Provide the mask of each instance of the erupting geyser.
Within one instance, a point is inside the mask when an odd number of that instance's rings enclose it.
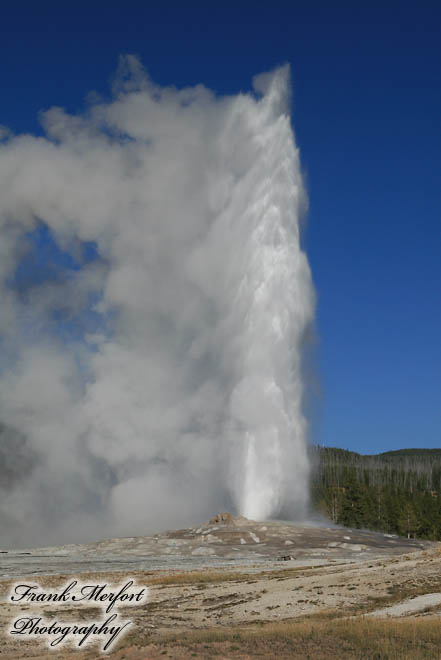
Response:
[[[302,403],[301,351],[304,334],[313,317],[314,299],[309,267],[299,242],[299,213],[306,200],[289,115],[289,70],[287,66],[254,79],[254,93],[219,98],[202,86],[180,90],[154,86],[134,57],[123,57],[111,101],[96,100],[78,117],[54,107],[41,117],[46,137],[4,135],[0,148],[0,267],[2,306],[1,320],[0,441],[4,487],[0,501],[0,523],[5,541],[33,544],[92,538],[101,535],[134,534],[204,519],[232,501],[239,513],[255,519],[303,511],[307,497],[308,466]],[[37,270],[43,253],[50,263]]]

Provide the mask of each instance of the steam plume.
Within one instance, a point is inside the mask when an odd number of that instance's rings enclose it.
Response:
[[[110,102],[96,99],[82,115],[70,115],[55,107],[41,115],[46,137],[3,134],[0,150],[0,272],[2,307],[0,326],[0,454],[3,459],[0,516],[3,544],[35,544],[95,538],[104,535],[136,534],[201,520],[219,508],[229,506],[252,518],[301,513],[306,505],[308,472],[302,404],[301,351],[304,334],[313,317],[314,299],[308,263],[299,243],[299,216],[306,201],[289,116],[289,71],[287,67],[254,78],[254,93],[219,98],[203,86],[181,89],[153,85],[134,56],[122,58]]]

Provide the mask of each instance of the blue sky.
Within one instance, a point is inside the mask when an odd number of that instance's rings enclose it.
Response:
[[[74,112],[82,109],[85,96],[91,89],[106,94],[121,52],[137,54],[156,83],[181,86],[202,83],[222,94],[250,89],[252,75],[287,61],[291,64],[294,88],[293,120],[309,192],[310,210],[305,242],[318,295],[318,335],[317,366],[320,382],[312,425],[313,441],[372,453],[404,447],[440,447],[441,409],[441,183],[441,48],[439,34],[441,8],[438,3],[338,3],[337,7],[327,2],[191,2],[187,3],[93,2],[21,2],[2,10],[1,69],[2,95],[0,122],[16,132],[39,132],[38,112],[55,104]]]

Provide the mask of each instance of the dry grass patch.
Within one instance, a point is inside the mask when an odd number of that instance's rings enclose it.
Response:
[[[231,658],[240,657],[296,658],[320,660],[350,659],[361,658],[368,660],[441,660],[440,639],[441,628],[439,620],[428,619],[388,621],[357,619],[345,619],[329,620],[318,619],[313,621],[270,623],[224,630],[193,631],[180,635],[169,635],[162,638],[160,643],[170,657],[175,657],[174,650],[185,651],[187,657],[207,657],[214,655]]]

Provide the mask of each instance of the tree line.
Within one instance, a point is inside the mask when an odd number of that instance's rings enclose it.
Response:
[[[353,528],[364,528],[414,538],[441,540],[441,449],[408,449],[367,456],[343,449],[313,446],[310,450],[313,467],[311,483],[311,501],[314,508],[336,523]]]

